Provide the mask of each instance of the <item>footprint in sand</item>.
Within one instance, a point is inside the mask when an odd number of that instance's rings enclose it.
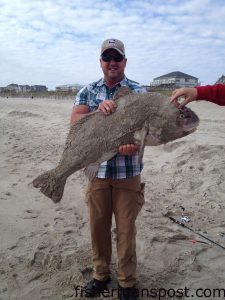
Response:
[[[56,217],[55,219],[54,217],[55,224],[54,222],[53,228],[56,230],[62,230],[64,227],[64,218],[60,217]]]
[[[40,211],[36,210],[32,210],[28,209],[29,210],[26,210],[24,214],[20,216],[20,218],[25,219],[29,219],[38,218],[40,214]]]
[[[8,116],[23,118],[30,117],[40,117],[40,115],[31,113],[32,112],[24,111],[12,111],[8,113]]]
[[[56,208],[55,211],[62,211],[64,208],[60,206]]]
[[[200,171],[204,171],[205,167],[205,164],[200,164],[198,167],[199,172]]]
[[[178,167],[180,167],[186,164],[187,164],[188,160],[182,160],[175,165]]]
[[[40,244],[38,246],[38,250],[42,250],[48,248],[50,245],[50,241],[46,239],[47,240],[42,240]]]
[[[189,182],[190,190],[192,190],[196,189],[200,187],[204,184],[204,181],[198,180],[200,181],[191,181]]]
[[[33,269],[38,270],[42,270],[44,266],[44,263],[45,253],[40,251],[36,251],[38,252],[35,252],[33,258],[30,263],[30,265]]]

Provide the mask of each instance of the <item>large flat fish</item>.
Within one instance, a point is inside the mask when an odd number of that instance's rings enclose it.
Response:
[[[88,175],[90,180],[95,176],[99,165],[103,162],[110,159],[118,153],[118,149],[120,145],[132,143],[140,144],[140,148],[139,155],[141,160],[143,156],[144,146],[153,146],[163,144],[185,136],[193,132],[199,124],[199,120],[196,114],[190,109],[186,107],[180,111],[171,103],[169,98],[159,93],[132,93],[126,88],[121,88],[117,94],[115,101],[117,106],[116,111],[110,115],[106,116],[101,112],[93,112],[78,121],[75,125],[71,126],[59,164],[55,168],[44,173],[33,180],[33,186],[40,189],[43,194],[52,199],[55,203],[61,200],[67,178],[75,172],[83,168],[91,165],[92,168],[88,167]]]

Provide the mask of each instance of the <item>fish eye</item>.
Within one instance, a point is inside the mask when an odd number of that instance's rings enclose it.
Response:
[[[185,118],[185,117],[184,113],[180,113],[179,117],[181,118]]]

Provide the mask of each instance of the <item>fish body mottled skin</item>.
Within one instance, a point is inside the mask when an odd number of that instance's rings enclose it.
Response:
[[[174,105],[169,102],[169,98],[160,94],[154,93],[144,93],[140,94],[134,93],[130,93],[115,99],[117,106],[116,112],[107,116],[98,111],[87,115],[70,128],[60,162],[56,168],[42,174],[36,178],[33,182],[34,187],[40,188],[42,193],[56,202],[61,201],[66,180],[71,174],[91,164],[103,162],[113,157],[118,151],[119,146],[123,144],[136,143],[141,145],[141,157],[143,153],[144,146],[152,146],[166,143],[191,133],[198,125],[199,121],[194,112],[187,108],[180,112]]]

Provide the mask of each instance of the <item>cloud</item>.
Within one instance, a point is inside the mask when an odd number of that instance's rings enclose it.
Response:
[[[105,38],[114,37],[124,40],[128,59],[126,72],[127,76],[144,84],[148,84],[153,78],[170,72],[179,70],[199,78],[202,83],[214,83],[221,74],[225,72],[224,50],[225,46],[225,33],[223,29],[225,24],[225,2],[218,0],[188,0],[148,1],[134,0],[126,1],[118,0],[114,1],[92,0],[81,1],[57,0],[36,0],[32,1],[22,0],[9,1],[5,0],[0,0],[0,66],[1,70],[0,87],[13,82],[21,84],[44,84],[51,88],[61,84],[78,83],[85,84],[98,79],[102,76],[99,66],[99,51],[101,43]]]

